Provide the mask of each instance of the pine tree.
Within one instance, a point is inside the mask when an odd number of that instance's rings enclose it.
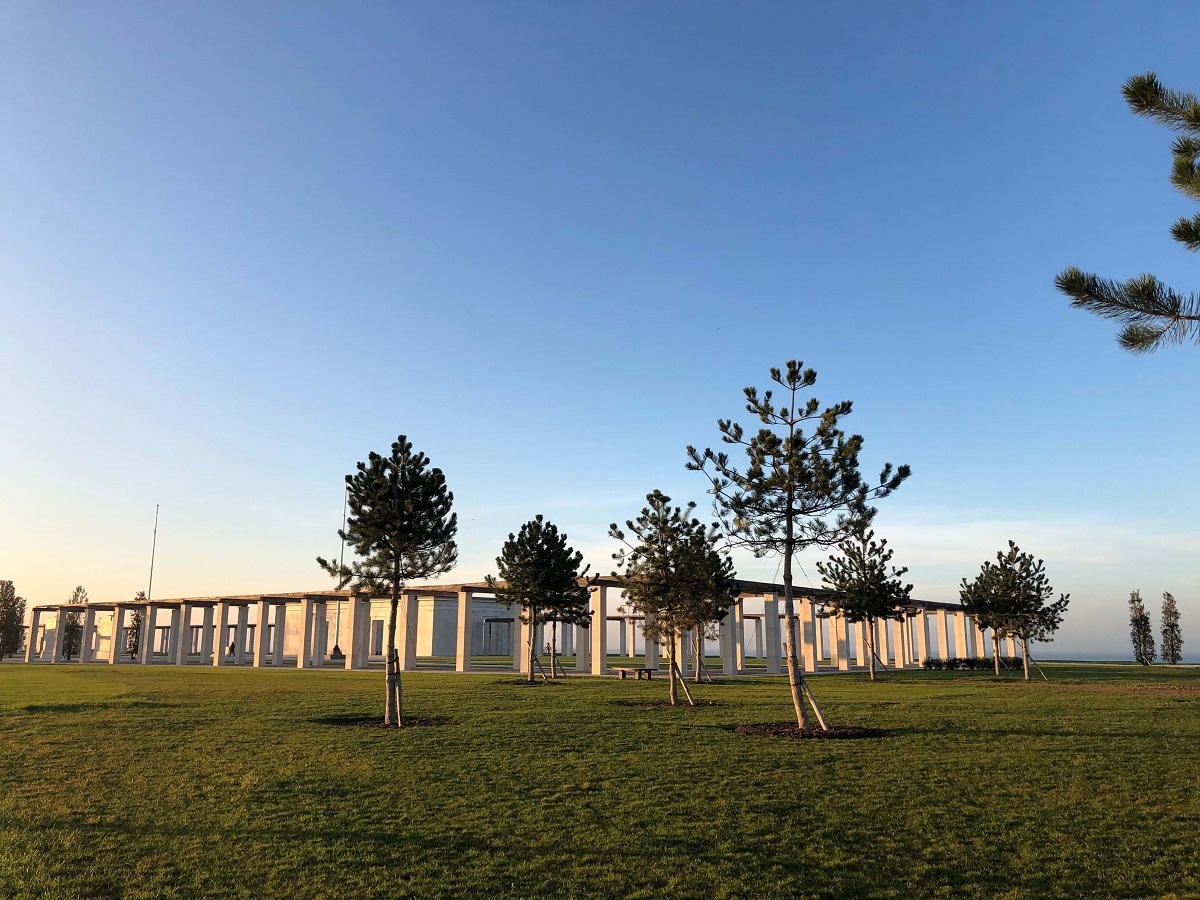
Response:
[[[430,466],[430,460],[422,453],[416,453],[404,434],[399,436],[386,457],[371,451],[367,462],[358,462],[355,474],[347,475],[349,515],[346,528],[338,532],[358,556],[349,567],[317,557],[317,563],[332,576],[372,596],[390,596],[391,602],[387,629],[385,725],[404,726],[400,662],[395,642],[400,592],[410,579],[434,577],[451,570],[457,561],[457,516],[451,510],[453,499],[441,470]]]
[[[1191,336],[1200,344],[1200,296],[1195,293],[1180,294],[1147,273],[1125,282],[1103,279],[1070,266],[1055,278],[1057,288],[1072,299],[1072,306],[1123,323],[1117,342],[1124,348],[1135,353],[1150,352],[1165,344],[1181,344]],[[1200,102],[1194,94],[1178,92],[1165,88],[1153,72],[1131,77],[1121,89],[1125,99],[1135,114],[1156,120],[1178,133],[1173,148],[1174,160],[1170,182],[1183,194],[1194,200],[1200,200]],[[1200,250],[1200,213],[1190,218],[1180,218],[1172,227],[1172,237],[1191,251]]]
[[[870,681],[876,680],[875,621],[879,619],[904,619],[913,586],[900,581],[908,568],[888,567],[894,553],[883,539],[876,542],[874,532],[861,527],[857,534],[838,545],[840,554],[815,564],[827,587],[836,592],[836,597],[828,601],[828,605],[841,612],[847,620],[866,628]]]
[[[585,580],[588,567],[580,568],[584,557],[567,544],[567,536],[539,515],[521,527],[518,535],[510,533],[496,562],[503,587],[490,575],[485,578],[499,602],[510,608],[514,605],[522,607],[521,620],[529,625],[528,660],[528,680],[533,683],[537,656],[537,624],[545,622],[563,622],[587,628],[590,622],[589,588]],[[556,638],[551,636],[551,670],[557,676],[553,645]]]
[[[763,427],[751,437],[730,420],[717,420],[722,442],[743,448],[747,467],[738,469],[726,453],[687,447],[689,469],[704,473],[711,481],[715,509],[725,524],[730,541],[759,556],[781,556],[787,635],[797,634],[793,579],[794,556],[807,547],[833,547],[869,523],[856,521],[856,516],[870,515],[869,501],[891,494],[910,474],[909,466],[884,466],[877,486],[868,485],[860,475],[858,457],[864,439],[859,435],[846,436],[838,421],[852,411],[850,400],[822,409],[816,397],[803,401],[798,395],[815,384],[816,372],[794,359],[783,369],[771,368],[770,379],[783,390],[785,400],[777,405],[770,389],[760,395],[755,387],[745,387],[746,410],[759,418]],[[808,727],[809,717],[804,702],[806,697],[823,729],[825,722],[803,677],[796,640],[788,638],[787,661],[792,700],[799,727]]]
[[[16,594],[13,580],[0,580],[0,661],[6,656],[12,656],[21,650],[21,638],[26,608],[26,600]]]
[[[125,651],[131,659],[137,659],[139,651],[142,627],[145,614],[142,608],[136,606],[132,611],[126,631]],[[147,601],[146,591],[138,591],[134,598],[134,603],[143,603]],[[215,652],[221,652],[220,642],[222,636],[217,636]],[[117,640],[118,636],[114,634],[112,639]]]
[[[1021,549],[1010,539],[1008,552],[1001,551],[996,554],[996,563],[985,562],[975,582],[969,585],[963,578],[960,595],[965,610],[975,616],[979,626],[993,628],[994,649],[998,652],[999,635],[1014,636],[1021,641],[1025,681],[1030,679],[1030,659],[1029,644],[1033,641],[1051,641],[1061,622],[1069,600],[1069,594],[1061,594],[1057,600],[1052,600],[1054,592],[1045,573],[1044,562]]]
[[[671,498],[657,490],[647,495],[647,505],[635,520],[627,520],[625,531],[613,522],[609,530],[609,536],[625,545],[612,556],[625,571],[613,574],[624,579],[625,606],[644,617],[645,639],[666,645],[669,661],[669,698],[672,706],[678,703],[678,687],[681,683],[690,704],[695,705],[679,669],[676,648],[686,631],[724,619],[737,593],[732,561],[718,550],[720,531],[718,523],[707,527],[692,515],[696,504],[690,503],[685,507],[671,506]]]
[[[1179,612],[1173,595],[1168,592],[1164,592],[1162,600],[1161,617],[1161,655],[1164,662],[1173,665],[1179,664],[1182,657],[1182,647],[1183,643],[1179,621]]]
[[[72,611],[65,614],[61,626],[64,630],[63,644],[65,659],[70,660],[81,651],[83,637],[82,633],[83,613],[78,611]],[[74,604],[86,604],[90,601],[86,591],[81,584],[74,589],[67,603]]]
[[[1155,660],[1156,654],[1150,619],[1144,607],[1140,594],[1140,589],[1130,592],[1129,604],[1131,639],[1135,661],[1145,666],[1149,666]]]

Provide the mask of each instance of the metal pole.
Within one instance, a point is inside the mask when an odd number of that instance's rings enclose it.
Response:
[[[156,504],[156,509],[152,545],[152,555],[150,567],[149,581],[147,593],[147,602],[149,602],[152,596],[152,588],[153,576],[156,548],[156,544],[157,526],[159,514],[159,504]]]

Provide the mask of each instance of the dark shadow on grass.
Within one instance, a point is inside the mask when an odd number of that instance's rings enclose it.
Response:
[[[385,725],[378,715],[352,714],[340,714],[311,719],[314,723],[324,725],[338,727],[349,727],[372,728],[399,730],[394,726]],[[451,719],[444,717],[425,717],[405,716],[405,728],[414,727],[432,727],[447,726],[455,724]]]
[[[132,700],[124,701],[118,700],[49,704],[32,704],[21,707],[22,711],[29,713],[68,713],[89,712],[110,709],[150,709],[175,707],[177,704],[145,700]]]
[[[540,678],[531,682],[523,678],[521,679],[498,679],[493,684],[522,687],[541,687],[558,686],[566,683],[566,678],[543,681]]]
[[[614,705],[641,708],[673,708],[668,699],[639,700],[624,699],[611,700]],[[680,699],[674,708],[690,709],[694,708],[726,706],[726,704],[720,701],[697,699],[694,706],[690,706],[685,699]]]
[[[802,728],[794,724],[765,723],[767,724],[747,724],[732,726],[732,730],[739,734],[797,739],[846,740],[877,738],[883,738],[886,734],[883,730],[867,727],[848,725],[830,725],[827,730],[814,725]]]

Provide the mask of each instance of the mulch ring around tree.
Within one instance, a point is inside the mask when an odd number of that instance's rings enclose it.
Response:
[[[872,738],[882,738],[886,733],[879,729],[848,725],[831,725],[827,731],[814,724],[805,728],[792,724],[737,725],[733,730],[737,733],[741,734],[802,739],[848,740]]]
[[[367,716],[361,715],[351,715],[331,716],[315,720],[321,724],[342,727],[375,728],[380,729],[403,730],[394,725],[384,725],[381,716]],[[404,727],[433,727],[448,726],[456,724],[450,719],[443,717],[425,717],[405,716]]]
[[[500,679],[494,682],[495,684],[513,686],[526,687],[558,686],[566,683],[566,679],[562,678],[555,680],[543,681],[540,677],[531,682],[527,679],[523,678],[519,679]]]
[[[643,708],[672,708],[669,699],[639,700],[618,699],[611,702],[616,705]],[[694,708],[725,706],[725,703],[719,701],[696,699]],[[686,698],[681,696],[675,708],[691,708]]]

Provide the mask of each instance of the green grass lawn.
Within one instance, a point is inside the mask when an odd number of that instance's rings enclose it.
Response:
[[[783,680],[759,679],[695,687],[697,697],[720,704],[694,709],[645,708],[627,702],[664,697],[666,682],[581,678],[538,689],[496,683],[507,675],[406,674],[405,695],[409,714],[450,723],[398,732],[336,724],[381,711],[382,673],[9,665],[0,663],[0,897],[582,897],[1117,897],[1200,896],[1200,670],[1109,666],[1047,666],[1052,683],[995,682],[988,673],[901,673],[871,686],[860,675],[820,677],[813,682],[831,720],[885,729],[878,741],[805,741],[738,735],[732,725],[788,721],[790,704]]]

